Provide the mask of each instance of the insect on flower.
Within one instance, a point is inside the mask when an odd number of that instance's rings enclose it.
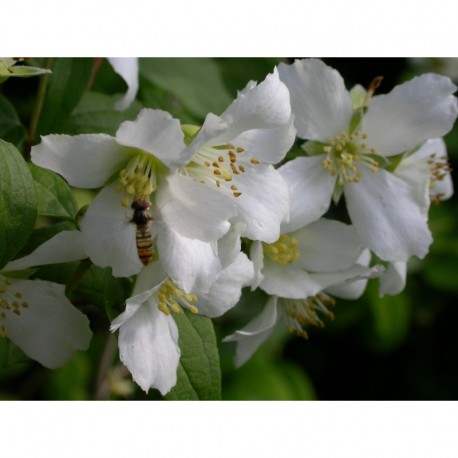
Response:
[[[132,202],[131,207],[134,211],[132,218],[130,221],[136,225],[136,243],[138,256],[143,265],[147,265],[151,262],[153,254],[152,243],[152,238],[149,225],[153,218],[149,210],[150,204],[143,196],[142,198],[137,199]]]

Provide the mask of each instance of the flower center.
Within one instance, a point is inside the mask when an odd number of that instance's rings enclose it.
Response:
[[[22,309],[27,309],[30,304],[22,299],[22,294],[17,291],[13,291],[11,287],[12,283],[10,279],[0,276],[0,338],[5,337],[9,328],[6,323],[9,316],[13,313],[18,316],[21,316]]]
[[[444,180],[444,178],[452,172],[452,169],[449,162],[447,156],[442,156],[438,157],[436,153],[431,153],[427,162],[427,163],[431,171],[430,186],[430,190],[433,191],[437,183]],[[442,199],[444,195],[443,193],[437,193],[430,197],[434,203],[439,203]]]
[[[177,286],[169,277],[163,283],[155,295],[158,305],[159,310],[169,316],[171,312],[176,313],[183,313],[183,308],[187,308],[190,312],[195,314],[198,313],[198,308],[191,302],[196,302],[198,298],[195,294],[190,294],[184,293],[182,289]]]
[[[290,234],[282,234],[277,241],[271,244],[263,243],[263,250],[264,254],[268,256],[271,260],[283,266],[292,263],[296,262],[300,256],[300,252],[297,247],[298,245],[298,241],[295,237]]]
[[[285,309],[286,319],[289,332],[298,336],[308,339],[308,334],[303,328],[306,326],[311,325],[323,328],[324,324],[320,318],[319,313],[331,319],[334,319],[334,314],[327,308],[335,306],[335,300],[324,292],[321,292],[315,296],[300,300],[290,299],[282,299]]]
[[[123,193],[122,204],[129,208],[132,200],[148,200],[147,197],[153,193],[157,188],[157,181],[161,165],[157,159],[150,154],[143,153],[139,153],[130,160],[126,167],[119,172],[118,185],[116,189],[118,193]]]
[[[239,197],[242,193],[238,189],[236,185],[232,183],[234,176],[244,173],[250,166],[259,164],[259,160],[255,158],[247,159],[240,156],[245,150],[230,144],[218,146],[202,148],[195,154],[189,164],[181,168],[181,172],[192,177],[201,183],[214,185],[222,191],[230,193],[235,197]]]
[[[341,187],[346,183],[356,183],[360,181],[362,174],[359,168],[358,164],[366,164],[375,173],[379,167],[379,162],[370,156],[376,154],[376,149],[368,147],[366,143],[367,135],[358,131],[350,135],[344,131],[334,138],[329,138],[327,144],[322,149],[326,153],[326,157],[321,165],[332,175],[338,177],[338,183]]]

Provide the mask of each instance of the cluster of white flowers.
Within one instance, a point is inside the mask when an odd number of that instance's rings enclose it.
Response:
[[[449,78],[429,73],[400,85],[386,95],[374,95],[374,86],[366,90],[358,86],[348,92],[339,73],[318,60],[306,58],[291,65],[281,64],[261,84],[249,83],[222,115],[208,114],[201,128],[181,125],[178,120],[162,110],[142,109],[136,120],[123,122],[113,137],[105,134],[47,135],[32,150],[32,162],[61,175],[74,187],[100,190],[83,217],[79,231],[61,232],[27,257],[11,262],[4,270],[19,270],[29,266],[88,258],[99,267],[111,267],[114,276],[137,276],[133,296],[127,300],[125,311],[112,322],[111,331],[119,330],[120,357],[144,391],[155,388],[165,395],[175,384],[180,355],[177,327],[172,315],[185,309],[211,317],[218,317],[237,304],[243,287],[260,288],[270,296],[260,316],[224,340],[237,342],[236,364],[244,364],[268,336],[281,316],[292,333],[306,337],[306,325],[323,325],[320,315],[332,316],[333,296],[351,299],[361,296],[369,278],[380,278],[380,294],[398,294],[405,286],[407,260],[412,256],[424,258],[433,239],[428,228],[428,210],[431,202],[448,198],[453,192],[444,143],[441,137],[451,130],[458,111],[454,85]],[[74,309],[57,285],[35,282],[36,302],[43,301],[53,311],[35,306],[27,296],[28,280],[6,281],[0,275],[0,294],[5,333],[31,357],[52,368],[69,358],[73,350],[86,348],[91,337],[86,317]],[[343,197],[352,225],[323,218],[333,200],[336,205]],[[43,315],[56,334],[46,332],[44,340],[30,331]],[[283,162],[297,137],[304,140],[302,156]],[[15,306],[25,318],[21,321],[11,317]],[[44,300],[44,287],[56,300]],[[248,254],[242,251],[241,237],[247,242]],[[47,351],[48,345],[62,352]],[[378,259],[371,265],[372,253]]]

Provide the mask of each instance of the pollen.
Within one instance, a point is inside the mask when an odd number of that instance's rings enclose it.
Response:
[[[210,147],[205,147],[199,150],[194,156],[189,164],[180,168],[180,172],[184,175],[194,177],[199,183],[214,185],[223,193],[229,194],[238,199],[242,194],[233,183],[239,175],[244,173],[254,166],[261,162],[255,158],[248,158],[241,154],[245,152],[244,148],[230,144],[226,144]]]
[[[324,328],[324,323],[321,318],[320,315],[332,320],[334,319],[334,314],[328,309],[335,306],[335,300],[323,291],[315,296],[300,300],[292,299],[282,299],[285,314],[289,332],[300,337],[307,339],[308,335],[304,327],[312,325],[320,328]]]
[[[146,153],[139,153],[130,160],[126,167],[119,172],[118,183],[116,187],[116,192],[124,194],[121,200],[122,205],[126,207],[130,207],[130,203],[141,196],[142,199],[148,198],[157,188],[157,177],[162,166],[158,160],[153,155]]]
[[[298,241],[293,235],[289,234],[282,234],[277,241],[271,244],[263,243],[263,250],[264,254],[268,256],[271,260],[283,266],[296,262],[300,256],[300,252],[298,248]]]
[[[345,131],[342,131],[342,133],[334,138],[328,139],[327,144],[322,148],[325,154],[325,158],[321,164],[332,176],[336,176],[338,185],[343,186],[344,184],[357,183],[361,180],[362,174],[361,169],[361,165],[365,165],[375,174],[379,168],[379,162],[371,156],[376,155],[376,149],[368,147],[367,142],[368,139],[367,134],[357,131],[350,135]]]
[[[8,332],[8,320],[15,320],[22,315],[21,314],[27,312],[23,309],[29,309],[29,303],[23,300],[23,293],[14,290],[14,284],[10,279],[0,276],[0,338],[6,337]]]
[[[162,312],[167,315],[174,313],[178,314],[183,312],[184,307],[194,314],[198,313],[198,308],[193,303],[197,302],[198,298],[195,294],[186,293],[180,288],[168,277],[163,283],[156,294],[156,298],[158,305],[158,309]]]

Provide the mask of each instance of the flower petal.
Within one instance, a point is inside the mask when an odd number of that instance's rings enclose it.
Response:
[[[275,128],[255,129],[249,130],[242,133],[237,137],[230,139],[230,142],[237,147],[241,147],[245,150],[247,157],[254,157],[258,159],[262,162],[273,164],[280,162],[291,148],[296,138],[296,130],[294,126],[294,117],[291,115],[290,122]]]
[[[348,268],[355,264],[363,249],[360,241],[353,227],[340,222],[326,219],[321,219],[292,234],[300,242],[297,248],[300,252],[300,256],[297,262],[304,270],[311,272],[332,272]]]
[[[156,204],[159,210],[162,221],[183,237],[200,240],[206,242],[215,241],[227,233],[230,228],[229,218],[235,215],[234,200],[202,183],[196,182],[193,178],[184,176],[180,174],[168,175],[165,184],[158,189],[156,196]]]
[[[253,241],[250,247],[250,258],[253,263],[255,273],[252,285],[251,286],[252,290],[254,290],[259,286],[265,276],[261,273],[264,267],[264,260],[263,247],[261,242],[257,241]]]
[[[458,113],[458,106],[457,99],[453,95],[457,88],[448,77],[430,73],[415,78],[394,88],[390,93],[373,97],[368,110],[362,121],[362,129],[368,136],[367,141],[371,148],[376,148],[379,154],[388,156],[400,153],[412,148],[431,138],[443,136],[452,129]]]
[[[235,202],[237,206],[238,218],[242,221],[246,223],[246,229],[243,235],[248,238],[254,240],[259,240],[271,243],[277,240],[280,234],[280,224],[289,217],[289,193],[285,181],[279,173],[269,164],[259,164],[255,167],[249,168],[243,173],[234,177],[234,181],[241,195],[236,198]]]
[[[139,259],[136,246],[136,226],[129,221],[132,217],[132,210],[124,207],[121,203],[121,197],[116,191],[116,183],[104,188],[96,197],[88,209],[81,223],[85,251],[91,260],[100,267],[112,267],[114,276],[129,276],[139,273],[143,265]]]
[[[450,174],[447,169],[437,169],[437,167],[446,167],[448,162],[446,147],[442,138],[427,140],[415,153],[403,159],[395,169],[394,174],[409,184],[412,188],[426,218],[428,213],[431,200],[445,200],[449,198],[453,195],[453,186]]]
[[[222,270],[222,264],[216,253],[216,249],[209,243],[183,237],[166,226],[161,227],[158,234],[157,247],[162,266],[176,284],[182,288],[186,293],[190,293],[195,290],[208,291],[212,284],[218,277]]]
[[[126,94],[116,103],[116,109],[120,111],[124,110],[132,103],[136,96],[139,85],[139,77],[138,58],[108,58],[108,60],[117,74],[119,74],[125,81],[128,87]]]
[[[41,138],[43,142],[32,147],[31,154],[32,162],[37,165],[46,168],[62,175],[70,185],[83,188],[98,188],[104,185],[112,175],[120,169],[129,160],[130,154],[125,147],[117,143],[115,138],[104,134],[82,134],[77,136],[61,135],[48,135]]]
[[[295,60],[293,65],[280,64],[278,69],[281,79],[289,89],[291,97],[291,104],[295,118],[295,126],[297,130],[297,134],[300,138],[324,142],[330,137],[335,136],[348,129],[352,115],[352,102],[343,80],[339,73],[319,60],[313,59]]]
[[[217,242],[218,255],[222,263],[223,267],[226,267],[233,263],[236,257],[241,250],[241,236],[244,232],[246,228],[246,224],[240,221],[237,221],[231,224],[231,229],[224,236],[220,238]]]
[[[262,272],[264,277],[260,284],[260,288],[268,294],[286,298],[297,299],[301,299],[318,294],[323,289],[322,285],[313,278],[313,275],[308,273],[301,269],[297,263],[283,266],[264,257],[264,268]]]
[[[116,139],[119,144],[139,149],[148,152],[157,158],[172,171],[189,162],[190,156],[183,153],[185,149],[184,136],[179,120],[173,118],[169,113],[162,110],[145,109],[142,110],[134,121],[126,121],[121,124],[116,133]]]
[[[326,288],[326,292],[336,297],[348,300],[355,300],[359,298],[364,292],[367,286],[368,280],[366,277],[365,279],[353,281],[350,283],[346,283]],[[369,265],[371,258],[371,253],[369,249],[365,249],[359,258],[357,262],[358,264],[366,267]]]
[[[278,312],[277,309],[277,298],[274,296],[269,298],[262,312],[244,328],[224,338],[222,342],[237,342],[237,346],[235,358],[235,363],[237,367],[239,367],[249,360],[257,349],[270,335],[277,321]]]
[[[176,384],[177,376],[176,374],[180,356],[180,350],[178,346],[178,331],[175,322],[171,316],[167,316],[158,310],[157,305],[151,301],[147,301],[137,309],[136,313],[121,325],[119,333],[119,342],[120,358],[132,374],[134,380],[146,393],[151,388],[157,388],[164,396]]]
[[[388,266],[384,274],[380,278],[380,285],[379,292],[380,296],[389,295],[395,295],[399,294],[404,290],[406,282],[407,268],[407,262],[393,262],[388,264]]]
[[[53,369],[63,365],[71,359],[75,350],[87,350],[92,335],[87,317],[75,308],[65,296],[64,286],[45,281],[35,280],[11,280],[12,284],[8,287],[19,293],[22,297],[16,301],[26,303],[28,307],[20,306],[20,315],[8,310],[4,321],[7,328],[6,335],[30,357],[39,362],[44,366]]]
[[[233,263],[224,269],[219,277],[213,284],[207,294],[196,292],[198,297],[198,309],[200,313],[213,318],[222,315],[228,310],[236,305],[240,298],[242,287],[249,285],[252,281],[254,274],[253,264],[244,253],[239,253]]]
[[[237,97],[227,109],[221,114],[221,118],[226,121],[229,127],[225,134],[228,140],[236,138],[243,132],[255,129],[273,129],[290,124],[291,114],[290,96],[287,88],[280,80],[276,67],[273,72],[266,77],[264,81],[257,85],[250,82],[245,89],[239,92]]]
[[[429,246],[432,242],[432,238],[423,214],[410,187],[400,179],[385,170],[378,170],[375,174],[365,167],[361,167],[362,176],[360,183],[343,185],[348,211],[356,230],[364,245],[371,249],[381,259],[389,261],[406,261],[413,255],[423,258],[428,251]]]
[[[6,271],[22,270],[33,266],[37,266],[75,261],[83,259],[87,257],[83,244],[82,232],[75,230],[73,231],[63,231],[51,238],[41,245],[34,251],[28,255],[9,263],[1,270]]]
[[[328,209],[330,205],[336,179],[321,166],[324,159],[322,155],[313,157],[300,157],[288,162],[278,169],[288,186],[290,195],[290,217],[289,222],[284,222],[281,229],[282,233],[292,232],[307,225],[321,217]]]

